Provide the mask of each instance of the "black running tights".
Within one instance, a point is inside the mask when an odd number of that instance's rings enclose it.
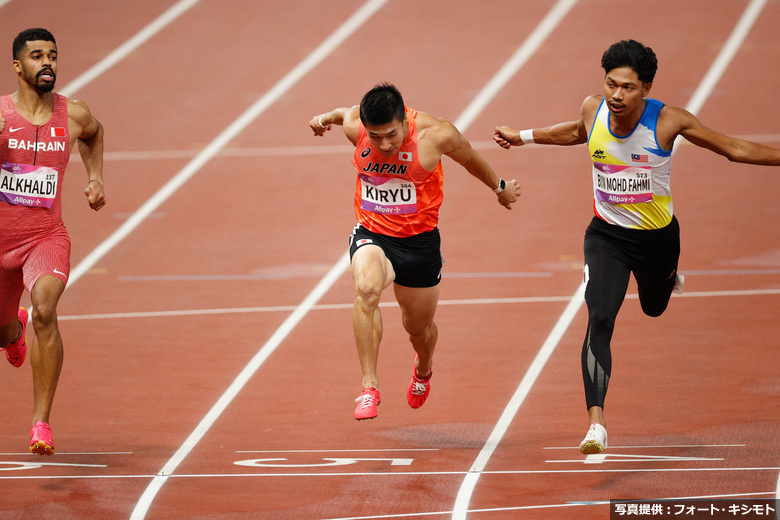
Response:
[[[599,406],[603,408],[612,366],[611,350],[610,345],[618,312],[626,295],[630,275],[633,271],[638,288],[640,303],[644,314],[655,317],[660,316],[667,307],[675,281],[680,250],[679,225],[675,217],[668,226],[659,230],[633,230],[611,225],[595,217],[586,231],[584,244],[586,289],[585,296],[589,318],[587,330],[582,350],[582,369],[587,407]]]

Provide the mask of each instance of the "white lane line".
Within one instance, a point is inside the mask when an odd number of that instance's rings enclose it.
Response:
[[[686,109],[693,114],[697,114],[707,100],[744,41],[761,12],[766,4],[766,0],[753,0],[747,7],[734,29],[689,102]]]
[[[154,479],[142,496],[131,516],[131,520],[144,518],[153,499],[166,480],[202,437],[250,377],[313,306],[318,300],[348,267],[348,252],[345,252],[326,277],[296,310],[291,317],[287,319],[245,369],[177,452]],[[455,122],[455,126],[463,133],[470,124],[475,116],[495,93],[495,78],[493,78]],[[366,18],[381,6],[384,2],[371,6],[370,2],[362,8],[368,13]],[[560,6],[568,6],[566,11],[574,4],[576,0],[560,0],[557,7],[552,11],[560,11]],[[350,31],[343,28],[336,32],[346,39]],[[497,75],[508,79],[505,66]],[[532,53],[531,49],[525,46],[518,53]],[[538,38],[536,31],[530,39]],[[278,89],[280,97],[285,91]],[[544,29],[548,32],[552,29]]]
[[[441,448],[392,448],[384,449],[379,448],[375,449],[322,449],[304,450],[300,449],[288,450],[236,450],[236,453],[348,453],[367,452],[371,453],[380,452],[420,452],[441,451]]]
[[[152,501],[166,480],[202,437],[249,379],[289,333],[348,267],[348,252],[345,253],[307,298],[283,324],[260,350],[185,442],[152,481],[137,504],[131,516],[131,520],[144,518]],[[486,98],[484,92],[492,87],[488,84],[478,95],[475,101],[470,104],[454,124],[463,133],[470,124],[475,114],[478,113],[477,106],[484,106]],[[379,2],[368,2],[361,10],[366,13],[352,18],[358,19],[370,17],[387,0]],[[345,39],[356,27],[350,27],[355,22],[347,21],[329,40]],[[275,89],[280,97],[289,87]],[[320,61],[327,54],[315,51]],[[574,0],[561,0],[560,4],[573,4]],[[233,136],[224,140],[226,145]],[[503,69],[499,74],[507,74]],[[157,207],[148,210],[147,214]],[[296,78],[303,74],[299,73]],[[213,152],[209,157],[213,157]]]
[[[524,65],[535,53],[540,46],[568,13],[576,3],[576,0],[559,0],[537,26],[520,47],[499,71],[493,77],[467,108],[461,118],[461,123],[454,125],[459,128],[470,125],[473,121],[495,97],[508,82]]]
[[[167,479],[202,438],[247,382],[290,332],[347,269],[349,252],[345,252],[333,267],[251,360],[172,457],[154,478],[140,498],[131,515],[131,520],[143,519],[157,494]],[[309,55],[224,131],[192,162],[159,192],[159,201],[147,205],[138,212],[145,218],[182,183],[195,173],[207,161],[264,111],[287,92],[302,78],[323,61],[343,42],[386,4],[387,0],[369,0]],[[135,224],[126,231],[133,229]]]
[[[748,444],[704,444],[702,445],[692,444],[686,445],[648,445],[626,446],[616,446],[610,445],[609,448],[610,452],[615,450],[630,449],[656,449],[679,448],[721,448],[746,447]],[[577,446],[557,446],[555,447],[543,447],[542,450],[577,450]]]
[[[131,216],[127,221],[77,265],[71,272],[69,283],[71,284],[85,274],[99,260],[126,237],[221,150],[260,115],[291,89],[294,85],[319,64],[361,24],[388,1],[386,0],[369,0],[346,22],[332,34],[310,54],[214,139],[192,160]]]
[[[468,512],[468,506],[475,487],[480,475],[484,472],[485,467],[507,430],[513,419],[558,343],[583,303],[584,290],[585,284],[581,284],[569,302],[523,378],[515,393],[510,400],[491,434],[475,460],[460,487],[453,510],[453,519],[465,519]]]
[[[112,319],[148,318],[208,315],[239,314],[275,312],[293,312],[297,306],[269,306],[262,307],[217,308],[213,309],[189,309],[162,311],[152,311],[58,316],[58,321],[70,321]],[[438,306],[486,305],[569,302],[572,298],[566,295],[557,297],[531,297],[443,300],[438,301]],[[726,297],[739,296],[780,295],[780,288],[770,290],[746,290],[699,292],[676,295],[675,298]],[[311,306],[311,310],[343,310],[353,308],[353,303],[341,304],[319,304]],[[397,302],[380,302],[380,308],[393,308],[398,306]],[[637,294],[628,294],[626,299],[638,299]]]
[[[59,91],[62,95],[69,97],[112,67],[134,50],[139,47],[197,3],[200,0],[181,0],[174,5],[99,62],[73,80]],[[134,229],[144,218],[138,219],[139,213],[144,209],[145,205],[134,214],[115,232],[72,269],[68,281],[68,289],[79,280],[101,258]]]
[[[570,324],[583,302],[584,285],[582,285],[575,294],[556,325],[553,334],[557,334],[557,339],[550,345],[552,334],[545,343],[521,382],[520,386],[505,410],[495,428],[460,487],[453,510],[452,520],[465,520],[468,510],[468,505],[480,475],[514,417],[523,401],[561,337]],[[758,16],[766,0],[753,0],[747,8],[721,51],[685,108],[695,114],[702,106],[717,83]],[[780,477],[777,486],[780,493]]]
[[[185,274],[171,275],[122,275],[115,279],[120,282],[173,282],[190,281],[205,282],[284,280],[296,278],[319,276],[319,271],[313,271],[307,272],[272,273],[266,274],[261,273],[251,274],[197,274],[189,275]],[[442,273],[443,278],[451,279],[502,278],[551,278],[556,275],[551,272],[504,272],[500,273]],[[720,270],[680,271],[680,274],[687,276],[751,276],[774,275],[780,274],[780,269],[736,269],[734,270]],[[582,269],[581,264],[576,270]]]
[[[340,472],[336,471],[322,472],[290,472],[282,471],[270,473],[213,473],[179,474],[170,475],[169,479],[205,479],[228,478],[232,479],[253,478],[323,478],[346,477],[383,477],[387,478],[457,476],[467,475],[467,471],[399,471],[358,472]],[[483,475],[545,475],[574,474],[578,475],[626,473],[680,473],[693,472],[697,473],[708,472],[774,472],[780,470],[780,466],[765,467],[674,468],[590,469],[566,470],[521,470],[485,471]],[[47,475],[34,475],[0,476],[0,480],[43,479],[79,479],[83,480],[90,479],[148,479],[157,476],[149,474],[116,474],[94,475],[64,475],[51,474]],[[757,492],[749,495],[756,495],[761,494],[772,495],[774,491]]]
[[[69,97],[114,66],[131,53],[200,1],[198,0],[181,0],[174,5],[99,62],[73,80],[59,91],[62,95]]]
[[[465,520],[470,500],[480,474],[493,453],[541,370],[557,344],[556,336],[563,333],[582,304],[583,287],[580,287],[571,299],[564,312],[526,374],[471,468],[460,487],[454,504],[452,518],[456,520]],[[561,0],[556,4],[524,42],[510,61],[515,68],[504,73],[504,68],[501,72],[501,77],[490,84],[496,88],[491,95],[495,96],[506,83],[530,58],[575,5],[576,1]],[[569,322],[563,322],[566,318]]]
[[[268,156],[277,157],[289,156],[298,157],[304,155],[337,155],[350,154],[354,151],[354,147],[350,145],[316,145],[296,146],[255,147],[248,147],[232,148],[221,150],[216,156],[220,158],[249,157],[264,157]],[[104,161],[137,161],[160,160],[191,159],[200,151],[196,149],[180,149],[178,150],[164,150],[110,151],[104,152]],[[751,134],[749,135],[737,135],[733,137],[760,143],[775,143],[780,142],[780,134]],[[478,150],[498,151],[500,149],[493,140],[470,140],[472,147]],[[682,141],[674,145],[693,146],[687,141]],[[71,155],[71,159],[79,159],[78,153]]]
[[[102,60],[86,71],[62,88],[58,92],[67,97],[72,97],[74,93],[98,77],[117,63],[197,3],[200,0],[181,0],[149,24]],[[95,251],[72,269],[68,281],[68,288],[72,286],[79,278],[91,268],[98,259],[111,248],[107,248],[101,255],[95,255]],[[32,323],[32,308],[30,308],[29,319],[28,323]],[[99,248],[104,246],[107,242],[103,242]],[[1,7],[8,2],[0,3]],[[71,159],[79,155],[75,154]]]
[[[177,451],[154,478],[140,498],[131,516],[131,520],[144,518],[152,502],[163,485],[179,465],[193,449],[253,375],[286,337],[309,311],[314,303],[321,298],[346,269],[349,255],[345,254],[307,297],[283,323],[266,343],[250,361]]]
[[[186,274],[152,275],[125,275],[117,277],[118,282],[146,282],[150,281],[157,282],[200,281],[221,281],[270,280],[289,279],[296,277],[304,277],[319,276],[319,272],[310,271],[305,273],[278,272],[247,274],[198,274],[190,275]],[[553,272],[513,272],[479,273],[442,273],[442,277],[455,279],[472,278],[549,278],[553,277]]]
[[[133,454],[133,452],[57,452],[57,455],[64,457],[70,455],[85,455],[89,456],[96,455],[126,455]],[[5,453],[0,453],[0,456],[12,456],[16,457],[21,456],[28,456],[33,457],[37,455],[32,453],[21,453],[7,452]]]

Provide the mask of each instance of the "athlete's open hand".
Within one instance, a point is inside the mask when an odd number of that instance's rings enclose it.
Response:
[[[331,125],[323,123],[323,117],[328,114],[322,114],[313,117],[310,122],[310,126],[313,131],[315,136],[324,136],[325,132],[330,130]]]
[[[105,204],[105,195],[102,183],[97,181],[93,181],[88,183],[87,187],[85,189],[85,194],[92,209],[96,211],[101,209]]]

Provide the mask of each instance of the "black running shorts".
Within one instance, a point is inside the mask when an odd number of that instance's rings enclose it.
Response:
[[[440,282],[443,262],[441,252],[441,240],[438,228],[410,237],[395,237],[373,233],[358,224],[354,229],[350,237],[350,260],[359,247],[371,244],[380,247],[392,265],[396,275],[394,282],[399,285],[407,287],[419,288],[436,286]]]

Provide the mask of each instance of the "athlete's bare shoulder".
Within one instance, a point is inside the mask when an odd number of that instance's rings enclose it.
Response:
[[[81,139],[87,139],[96,133],[100,124],[94,117],[85,102],[78,100],[71,100],[69,99],[67,103],[68,111],[68,118],[71,134]]]
[[[586,97],[582,104],[581,109],[581,113],[585,118],[591,119],[590,115],[594,117],[603,99],[603,95],[592,95],[587,97]]]
[[[445,119],[437,118],[427,113],[421,112],[417,112],[416,118],[418,135],[418,139],[427,141],[438,149],[442,153],[446,153],[459,146],[463,137],[454,124]]]
[[[88,124],[92,118],[91,112],[86,103],[80,100],[74,100],[68,99],[67,101],[68,117],[78,123],[82,123],[84,125]]]
[[[672,145],[677,136],[690,129],[703,127],[695,116],[685,109],[669,105],[663,105],[659,113],[656,132],[658,142],[664,150],[671,150]]]

